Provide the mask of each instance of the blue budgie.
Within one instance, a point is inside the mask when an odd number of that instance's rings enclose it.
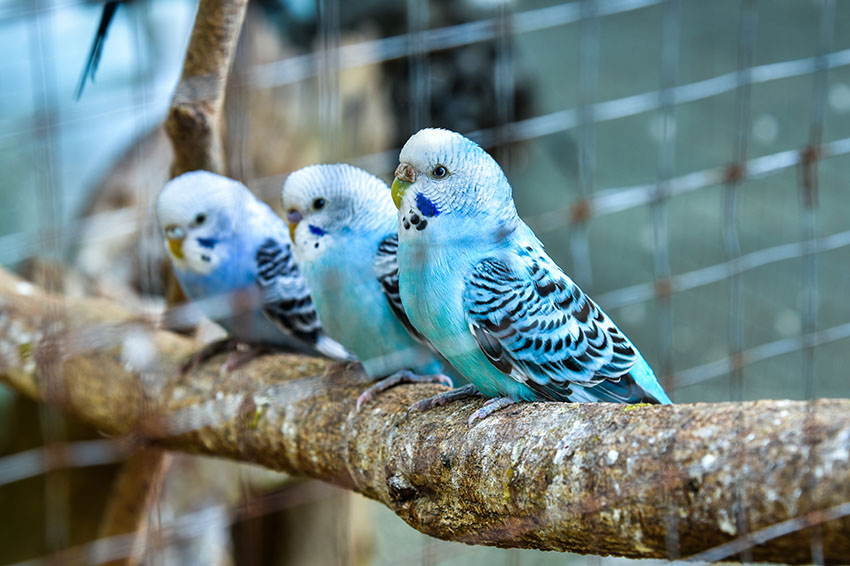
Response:
[[[324,333],[317,319],[306,282],[300,275],[290,252],[290,239],[285,223],[266,205],[259,201],[242,183],[204,170],[184,174],[166,183],[157,198],[156,215],[165,240],[165,246],[182,290],[204,314],[225,328],[232,340],[214,344],[194,357],[192,363],[208,357],[225,346],[245,344],[255,347],[256,353],[264,348],[291,350],[312,354],[319,353],[338,360],[353,360],[350,353]],[[250,354],[230,357],[225,367],[231,368],[250,357]]]
[[[414,405],[421,410],[462,396],[481,395],[492,398],[469,418],[471,422],[518,401],[544,400],[577,402],[671,403],[645,359],[606,314],[553,262],[534,233],[517,215],[509,183],[497,162],[478,145],[457,133],[440,129],[424,129],[412,136],[404,145],[392,187],[393,198],[398,208],[400,297],[411,322],[471,384]]]
[[[292,173],[282,188],[282,201],[291,232],[294,255],[311,288],[314,303],[323,327],[328,334],[349,349],[359,358],[367,375],[373,378],[388,376],[366,391],[358,400],[358,408],[377,393],[401,382],[436,382],[452,386],[450,378],[442,374],[442,361],[410,325],[398,295],[397,236],[397,215],[388,186],[378,178],[358,168],[344,164],[309,166]]]

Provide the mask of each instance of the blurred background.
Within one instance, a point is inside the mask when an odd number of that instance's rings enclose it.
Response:
[[[228,87],[225,142],[229,171],[278,209],[279,189],[288,172],[310,163],[348,161],[390,180],[402,142],[420,127],[441,125],[477,139],[500,161],[512,183],[519,212],[538,234],[555,260],[618,322],[653,366],[675,402],[850,396],[850,189],[844,173],[850,169],[850,3],[824,0],[578,0],[406,0],[257,0],[251,3]],[[0,263],[54,290],[73,295],[103,295],[140,309],[163,309],[162,246],[150,215],[154,197],[168,177],[172,153],[161,126],[179,77],[197,2],[177,0],[134,0],[118,5],[94,80],[75,96],[104,4],[79,0],[0,1],[0,200]],[[145,563],[164,564],[626,564],[625,560],[479,548],[433,540],[411,529],[378,504],[327,486],[224,462],[178,455],[153,511]],[[94,540],[120,453],[99,444],[97,431],[19,398],[0,385],[0,564],[37,564],[63,548],[84,548]],[[42,446],[68,440],[78,456],[62,469],[45,468]]]

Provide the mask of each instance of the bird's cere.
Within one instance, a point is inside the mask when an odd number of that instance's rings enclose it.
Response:
[[[291,225],[297,226],[297,225],[303,218],[302,214],[298,210],[290,209],[286,214],[286,218],[287,222]]]
[[[296,233],[297,227],[303,217],[299,211],[294,209],[290,209],[286,214],[286,218],[289,232],[290,236],[292,242],[296,242]]]
[[[406,182],[411,183],[415,182],[416,177],[414,168],[409,164],[401,163],[396,169],[395,174],[395,178]]]

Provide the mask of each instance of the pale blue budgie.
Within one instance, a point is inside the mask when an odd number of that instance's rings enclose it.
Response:
[[[184,174],[166,183],[157,198],[156,215],[165,240],[165,246],[180,285],[186,295],[207,317],[221,324],[233,340],[214,345],[191,361],[198,361],[220,350],[220,345],[241,343],[262,348],[285,349],[311,354],[320,353],[338,360],[352,360],[351,354],[324,333],[317,319],[306,282],[300,274],[290,253],[290,239],[285,223],[266,205],[259,201],[242,183],[204,170]],[[232,367],[239,361],[228,359],[227,367]]]
[[[475,143],[455,132],[439,129],[423,129],[411,137],[402,149],[391,192],[398,211],[400,296],[411,323],[472,384],[414,405],[421,409],[464,396],[481,394],[492,399],[470,417],[470,423],[516,401],[544,400],[578,402],[671,403],[647,362],[607,315],[552,261],[533,232],[517,215],[510,185],[496,161]]]
[[[358,406],[386,388],[405,382],[435,382],[452,386],[451,379],[442,374],[443,364],[433,350],[410,325],[398,296],[397,237],[397,214],[388,186],[378,178],[358,168],[344,164],[310,166],[291,173],[282,188],[282,201],[292,238],[292,249],[302,273],[310,285],[314,304],[321,323],[327,334],[353,352],[360,360],[367,375],[373,378],[389,376],[365,392],[358,400]]]

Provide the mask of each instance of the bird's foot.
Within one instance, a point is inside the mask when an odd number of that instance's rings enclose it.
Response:
[[[442,374],[434,374],[422,375],[416,374],[408,370],[401,370],[377,382],[362,393],[358,398],[356,404],[356,409],[359,411],[362,405],[372,400],[379,394],[388,389],[404,383],[436,383],[445,385],[449,387],[453,387],[453,382],[449,376]]]
[[[502,397],[498,398],[492,398],[485,402],[485,404],[471,415],[468,420],[468,425],[470,426],[477,420],[485,419],[493,413],[508,406],[515,404],[517,402],[513,398],[507,397]]]
[[[238,343],[236,349],[230,352],[221,368],[221,373],[228,373],[255,359],[264,355],[282,351],[279,347],[267,344],[252,344]]]
[[[232,352],[239,347],[239,342],[231,338],[227,338],[218,340],[205,345],[197,352],[188,357],[179,367],[179,373],[181,376],[186,374],[197,366],[202,364],[218,354],[225,352]]]
[[[420,400],[412,405],[409,410],[422,412],[437,407],[442,406],[453,401],[473,397],[481,397],[482,395],[478,389],[472,383],[464,386]]]

